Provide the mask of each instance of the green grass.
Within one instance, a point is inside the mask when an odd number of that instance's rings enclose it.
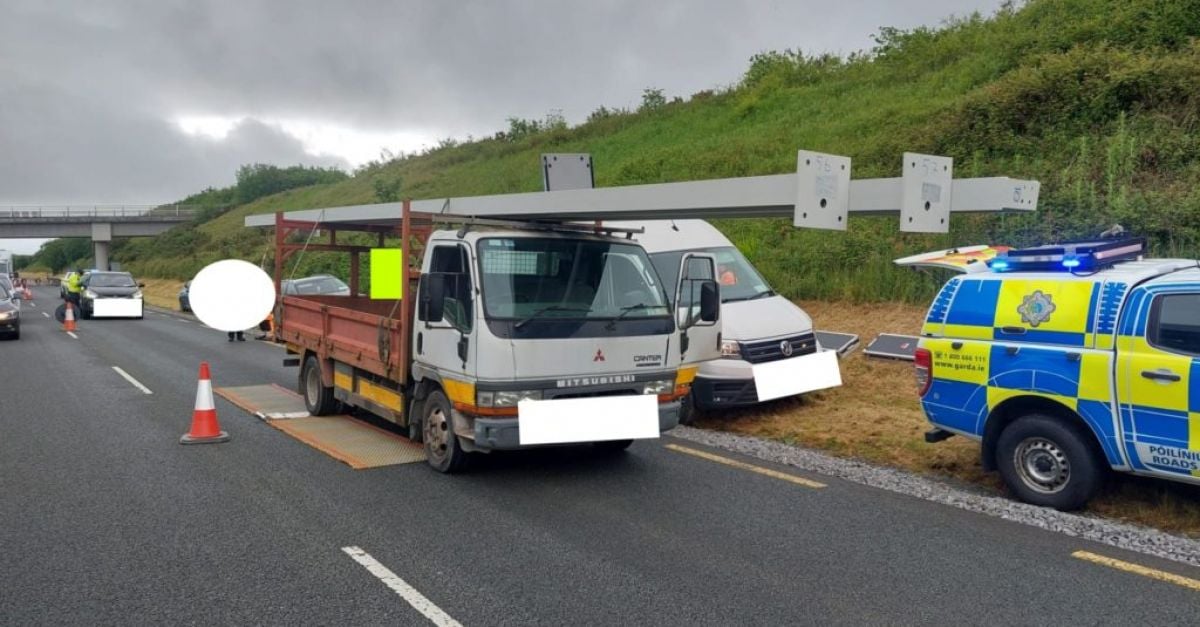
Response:
[[[121,243],[113,257],[144,276],[185,279],[209,261],[236,256],[259,262],[273,253],[267,233],[241,227],[244,216],[257,213],[378,201],[376,185],[400,181],[400,195],[415,198],[534,191],[540,188],[539,157],[544,152],[591,152],[598,186],[606,186],[793,172],[798,147],[852,156],[854,177],[898,176],[902,151],[952,155],[958,177],[1004,175],[1039,179],[1043,184],[1039,211],[1034,216],[954,217],[949,236],[898,234],[895,218],[854,218],[847,232],[799,231],[779,220],[720,221],[721,226],[781,293],[793,298],[924,301],[937,286],[928,276],[893,269],[890,259],[919,251],[980,242],[1022,244],[1096,234],[1116,221],[1151,238],[1159,254],[1196,256],[1200,241],[1200,58],[1200,0],[1034,0],[1020,8],[952,20],[937,28],[906,32],[882,29],[875,50],[846,58],[810,57],[788,52],[757,55],[739,85],[640,112],[621,112],[572,128],[556,128],[522,136],[482,139],[366,167],[349,180],[286,191],[235,207],[210,220],[158,238]],[[340,262],[327,256],[309,255],[298,273],[341,268]]]

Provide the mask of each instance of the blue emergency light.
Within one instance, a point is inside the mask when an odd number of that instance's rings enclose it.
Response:
[[[1146,238],[1127,238],[1077,241],[1019,249],[1013,249],[998,255],[988,263],[993,272],[1041,271],[1094,272],[1121,262],[1140,258],[1146,251]]]

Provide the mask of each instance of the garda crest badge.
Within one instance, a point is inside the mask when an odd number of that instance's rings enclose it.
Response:
[[[1056,308],[1050,296],[1040,290],[1036,290],[1031,294],[1024,296],[1022,304],[1016,309],[1021,316],[1021,321],[1035,328],[1047,321]]]

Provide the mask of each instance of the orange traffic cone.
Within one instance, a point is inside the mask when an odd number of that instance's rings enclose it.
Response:
[[[208,362],[201,362],[199,372],[199,378],[192,422],[190,431],[181,437],[180,444],[188,444],[215,443],[229,441],[229,435],[220,429],[214,403]]]
[[[23,289],[23,299],[26,301],[33,301],[32,290],[26,284]]]
[[[74,304],[67,301],[64,314],[64,331],[69,332],[74,332],[76,329],[76,323],[73,312],[74,310]]]

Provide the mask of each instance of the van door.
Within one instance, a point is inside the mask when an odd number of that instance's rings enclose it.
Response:
[[[1128,300],[1132,307],[1122,319],[1117,342],[1117,390],[1124,443],[1134,469],[1176,478],[1189,477],[1200,483],[1200,289],[1182,291],[1164,286],[1159,289],[1137,289]]]
[[[676,286],[676,322],[680,330],[682,365],[694,365],[707,361],[720,358],[721,325],[719,316],[715,323],[700,322],[700,281],[716,279],[716,261],[714,255],[705,253],[685,253],[680,260],[679,280]]]

